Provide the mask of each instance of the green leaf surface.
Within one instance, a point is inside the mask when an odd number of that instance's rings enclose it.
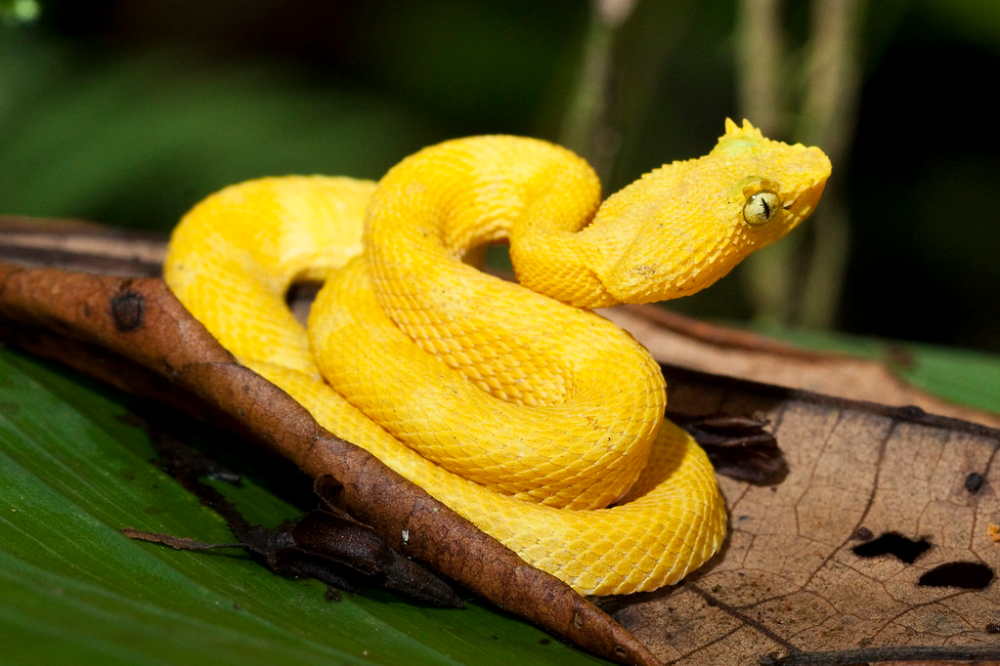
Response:
[[[937,396],[956,403],[1000,414],[1000,357],[980,352],[899,341],[845,335],[833,332],[783,328],[768,326],[759,328],[760,333],[782,339],[801,347],[816,350],[839,351],[856,356],[878,360],[887,364],[901,379]]]
[[[306,664],[397,663],[418,664],[601,663],[528,625],[481,602],[469,599],[465,610],[441,610],[414,605],[386,592],[345,594],[340,602],[324,601],[324,586],[316,581],[288,579],[271,574],[238,549],[191,552],[128,539],[119,531],[125,527],[222,543],[234,540],[226,524],[151,462],[156,455],[147,432],[128,417],[131,410],[157,409],[106,389],[79,376],[4,348],[0,350],[0,637],[0,664],[98,663],[103,664]],[[231,462],[247,458],[242,484],[223,489],[251,519],[271,526],[297,514],[305,478],[282,472],[268,476],[256,450],[233,450],[238,440],[203,427],[200,431],[224,441],[206,443],[228,453]]]
[[[399,106],[355,90],[332,88],[274,62],[221,62],[199,67],[197,57],[183,58],[169,51],[149,51],[118,58],[86,57],[48,46],[25,37],[7,45],[0,60],[0,195],[5,213],[90,219],[123,227],[169,230],[186,210],[203,197],[229,184],[269,175],[324,173],[376,179],[404,155],[443,138],[442,131]]]

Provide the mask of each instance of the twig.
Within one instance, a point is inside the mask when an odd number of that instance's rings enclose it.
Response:
[[[878,647],[816,652],[794,652],[782,657],[767,655],[760,658],[758,663],[764,666],[832,666],[884,662],[916,662],[953,663],[959,661],[971,661],[977,663],[996,663],[1000,658],[1000,646],[909,646]]]

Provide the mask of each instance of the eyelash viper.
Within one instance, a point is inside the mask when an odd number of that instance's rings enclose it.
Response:
[[[687,434],[663,418],[667,392],[658,366],[637,342],[589,309],[624,302],[651,302],[687,295],[715,282],[752,251],[783,236],[809,215],[818,203],[832,167],[820,149],[770,141],[745,120],[741,128],[727,119],[725,132],[709,155],[655,169],[601,203],[598,180],[586,162],[565,149],[534,139],[495,135],[454,140],[422,150],[391,169],[379,183],[323,176],[266,178],[228,187],[196,205],[173,231],[165,266],[165,280],[180,300],[239,360],[291,394],[329,431],[362,447],[518,553],[526,562],[553,574],[583,594],[616,594],[651,590],[677,581],[715,553],[725,537],[726,513],[708,458]],[[518,285],[492,278],[464,262],[476,247],[509,238]],[[289,285],[303,279],[325,281],[304,329],[289,312],[284,297]]]

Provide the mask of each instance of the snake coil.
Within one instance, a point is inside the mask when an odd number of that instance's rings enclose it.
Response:
[[[727,120],[726,132],[710,155],[657,168],[601,203],[598,179],[583,160],[561,147],[524,137],[490,136],[449,141],[418,152],[390,170],[379,183],[321,176],[260,179],[227,188],[203,201],[184,217],[171,239],[164,277],[179,299],[239,360],[288,392],[333,433],[364,448],[534,564],[588,595],[647,591],[676,581],[714,554],[725,536],[726,512],[708,459],[686,433],[663,418],[667,392],[657,365],[641,345],[590,309],[621,303],[665,300],[692,293],[718,280],[750,252],[785,235],[815,209],[831,168],[821,150],[771,141],[745,121],[742,127]],[[478,247],[508,238],[519,285],[492,278],[465,262]],[[294,319],[283,300],[290,283],[304,279],[325,281],[305,328]]]

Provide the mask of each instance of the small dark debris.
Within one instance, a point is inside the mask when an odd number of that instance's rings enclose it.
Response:
[[[898,408],[898,413],[902,419],[918,419],[926,416],[926,412],[921,408],[915,405],[909,405]]]
[[[852,539],[867,542],[874,538],[874,534],[868,527],[861,526],[856,529],[852,536]]]
[[[324,600],[328,602],[338,602],[342,601],[343,597],[341,592],[334,588],[328,586],[324,594]]]
[[[491,637],[494,640],[498,640],[498,635],[494,634],[492,634]]]
[[[972,493],[976,493],[981,489],[984,479],[981,473],[971,472],[966,478],[964,483],[966,490]]]
[[[111,311],[114,324],[118,332],[131,332],[139,329],[143,326],[144,314],[144,299],[142,295],[135,292],[127,291],[111,299]]]
[[[943,564],[932,569],[923,574],[918,581],[918,586],[929,587],[952,587],[964,589],[979,590],[986,588],[995,576],[991,568],[981,563],[956,561]]]
[[[925,537],[915,541],[895,532],[887,532],[877,538],[852,548],[852,552],[859,557],[870,558],[889,554],[894,556],[904,563],[911,564],[932,546]]]
[[[1000,623],[988,623],[985,628],[986,633],[991,634],[1000,634]]]
[[[543,645],[548,645],[551,643],[551,639],[545,638],[538,640],[538,644]]]

